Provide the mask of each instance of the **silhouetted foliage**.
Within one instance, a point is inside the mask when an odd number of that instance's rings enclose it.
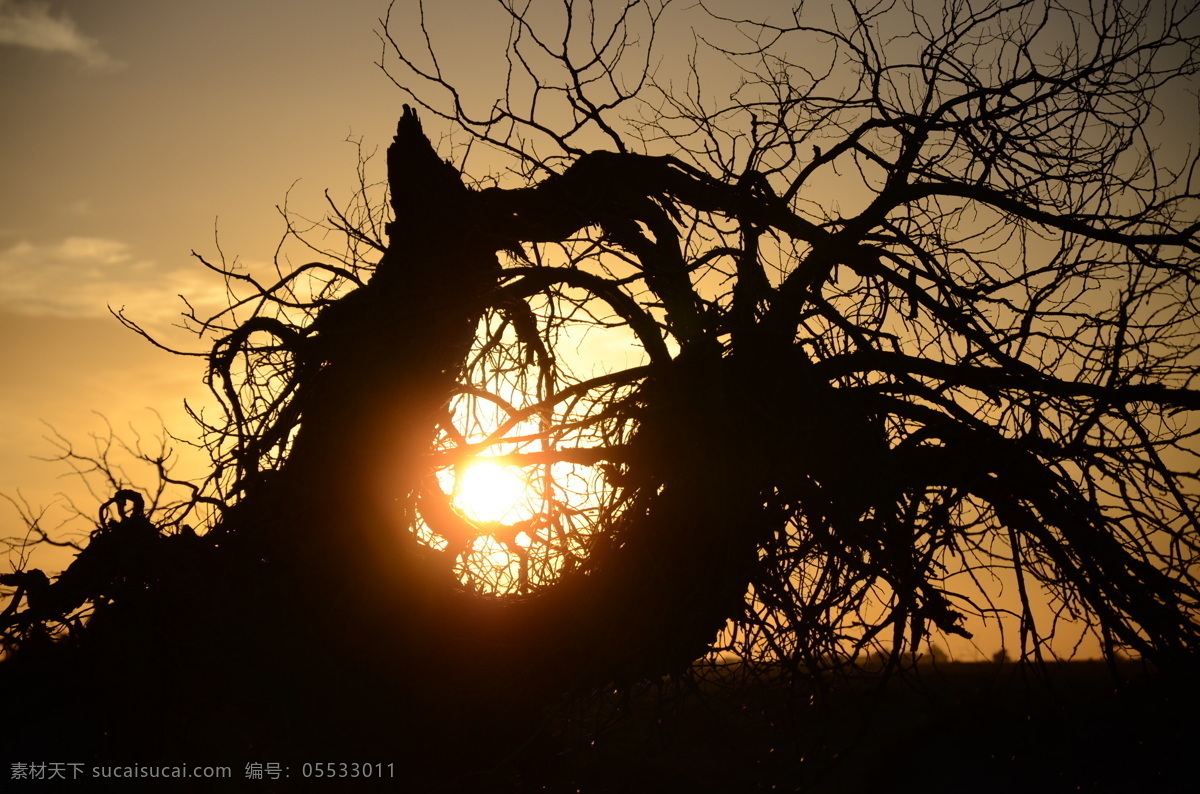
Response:
[[[398,703],[448,721],[459,705],[539,703],[538,697],[683,672],[695,659],[718,652],[814,674],[884,655],[889,670],[940,633],[966,635],[968,619],[1014,615],[1021,661],[1045,656],[1062,621],[1085,624],[1111,658],[1132,651],[1163,667],[1191,668],[1197,651],[1197,151],[1156,137],[1170,104],[1194,97],[1200,16],[1194,3],[949,2],[936,12],[888,2],[798,11],[770,21],[732,19],[711,4],[678,11],[696,33],[685,72],[668,73],[656,51],[670,3],[501,5],[510,21],[505,95],[480,108],[445,74],[422,10],[421,25],[382,20],[383,67],[429,123],[445,131],[444,161],[407,105],[387,155],[389,218],[363,171],[361,195],[328,228],[345,235],[346,249],[266,278],[203,260],[229,280],[231,304],[214,318],[192,317],[212,343],[207,366],[220,421],[203,420],[215,472],[199,493],[222,513],[202,537],[149,531],[141,509],[104,523],[72,568],[51,585],[30,571],[5,577],[19,592],[4,614],[6,639],[18,648],[48,623],[34,593],[74,593],[55,617],[85,646],[104,609],[130,611],[131,590],[166,600],[180,638],[198,628],[238,640],[238,659],[287,657],[288,684],[322,679],[323,711],[362,717],[379,687],[379,720]],[[474,519],[455,503],[456,480],[480,456],[521,470],[530,494],[516,518]],[[171,579],[161,569],[185,543],[201,549],[221,595],[212,604],[181,606],[187,576]],[[81,579],[109,543],[150,544],[151,562]],[[577,353],[590,337],[622,351],[599,360]],[[94,628],[68,619],[85,600],[95,606]],[[286,702],[285,683],[266,684],[254,698]],[[487,175],[471,169],[481,149],[492,157]]]

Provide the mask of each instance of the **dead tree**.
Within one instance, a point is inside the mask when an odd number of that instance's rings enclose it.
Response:
[[[493,699],[670,674],[718,646],[814,673],[882,648],[896,661],[934,632],[967,634],[970,621],[1014,617],[1022,659],[1041,658],[1058,625],[1071,620],[1097,636],[1108,656],[1131,650],[1164,667],[1194,667],[1198,649],[1197,344],[1197,152],[1154,145],[1152,124],[1197,76],[1196,5],[1097,3],[1086,17],[1057,2],[950,3],[937,18],[896,6],[845,4],[825,25],[801,15],[748,22],[697,9],[717,32],[700,39],[679,86],[701,86],[708,55],[738,78],[728,101],[669,83],[648,68],[666,4],[635,2],[614,9],[566,1],[555,19],[499,3],[510,22],[508,95],[478,114],[438,67],[430,41],[400,42],[384,20],[385,64],[426,119],[505,158],[511,179],[469,180],[437,153],[409,108],[388,153],[391,219],[335,211],[332,224],[350,240],[344,260],[308,263],[269,282],[214,265],[250,294],[199,326],[214,337],[208,377],[228,416],[208,426],[222,515],[202,541],[230,580],[223,615],[248,602],[279,625],[271,637],[321,636],[324,656],[376,683],[394,677],[438,682],[435,698]],[[521,471],[531,493],[527,514],[509,521],[472,520],[454,500],[455,473],[482,456]],[[570,353],[583,333],[619,330],[634,359],[594,373]],[[543,95],[557,96],[566,116],[547,116]],[[820,193],[844,185],[845,210]],[[47,589],[26,576],[21,592]],[[141,590],[171,587],[153,576]]]

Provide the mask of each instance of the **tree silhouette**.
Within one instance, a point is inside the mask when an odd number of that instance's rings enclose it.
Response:
[[[387,157],[390,214],[367,198],[330,218],[346,249],[265,280],[221,262],[207,263],[230,281],[230,309],[195,323],[213,341],[207,376],[227,415],[204,422],[215,471],[199,493],[222,508],[206,535],[160,535],[160,548],[203,548],[122,577],[124,600],[196,586],[197,569],[222,571],[220,593],[203,604],[164,598],[177,624],[297,652],[300,635],[322,637],[293,680],[349,663],[374,685],[401,670],[432,682],[430,698],[515,703],[527,694],[677,673],[714,648],[817,672],[883,649],[893,666],[934,633],[966,634],[968,617],[1016,617],[1021,659],[1042,658],[1061,620],[1086,624],[1110,656],[1130,650],[1164,667],[1194,666],[1198,646],[1197,253],[1196,151],[1155,137],[1195,86],[1200,15],[1194,3],[948,2],[934,14],[901,4],[847,3],[769,21],[736,19],[699,4],[682,17],[697,33],[683,74],[657,66],[670,3],[637,1],[615,6],[565,1],[552,9],[500,2],[510,22],[504,97],[479,109],[446,74],[428,25],[382,20],[383,67],[428,123],[448,131],[444,161],[407,105]],[[458,478],[481,456],[519,470],[529,493],[516,518],[472,519],[455,501]],[[112,578],[64,578],[52,584],[12,579],[24,592],[81,589],[57,602],[61,629],[89,598],[98,616],[119,609]],[[48,612],[6,610],[9,641],[28,644]],[[123,493],[103,538],[149,520]],[[575,351],[596,336],[628,353],[598,364]],[[362,699],[361,685],[343,680],[324,695]],[[486,148],[494,171],[474,174],[469,158]],[[251,620],[271,623],[270,642],[244,627]]]

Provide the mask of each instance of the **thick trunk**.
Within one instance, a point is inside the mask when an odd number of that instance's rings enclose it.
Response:
[[[419,546],[412,533],[414,495],[426,473],[421,467],[472,342],[475,328],[497,282],[496,249],[515,242],[476,220],[470,209],[501,207],[504,195],[492,190],[484,200],[462,186],[452,168],[436,158],[413,115],[406,113],[388,158],[395,211],[389,250],[371,281],[320,316],[306,354],[320,358],[298,393],[302,420],[288,459],[278,476],[240,504],[233,529],[264,537],[266,558],[277,561],[315,622],[342,639],[372,637],[358,652],[365,666],[414,665],[446,687],[465,693],[496,674],[538,690],[643,677],[680,669],[696,659],[741,604],[759,540],[776,521],[764,502],[764,467],[756,464],[755,427],[730,424],[727,417],[757,417],[743,374],[733,373],[715,345],[656,366],[643,390],[646,409],[628,456],[640,482],[624,514],[599,539],[586,566],[531,596],[491,599],[463,592],[444,557]],[[574,231],[578,226],[648,200],[642,196],[607,196],[602,211],[578,204],[544,205],[540,225]],[[523,222],[539,225],[527,190],[512,193]],[[602,186],[612,176],[594,172]]]

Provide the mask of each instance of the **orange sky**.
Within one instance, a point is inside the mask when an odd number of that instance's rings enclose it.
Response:
[[[31,460],[54,453],[44,423],[86,448],[89,434],[105,430],[102,414],[124,436],[130,423],[146,434],[157,431],[156,409],[175,433],[189,434],[181,401],[203,399],[201,360],[172,358],[120,327],[107,308],[124,306],[129,316],[176,344],[196,346],[194,338],[170,330],[181,307],[179,292],[211,306],[222,294],[221,284],[190,257],[191,249],[214,256],[214,223],[218,224],[224,253],[250,264],[269,261],[284,227],[275,208],[291,188],[290,206],[311,218],[325,214],[323,190],[344,201],[354,189],[356,149],[344,139],[361,136],[368,150],[389,142],[404,97],[375,65],[381,49],[374,31],[388,0],[209,0],[205,3],[117,0],[107,2],[0,0],[0,368],[0,494],[22,497],[35,507],[52,504],[60,490],[88,505],[86,494],[60,467]],[[504,39],[481,0],[438,2],[445,61],[477,100],[495,89],[496,72],[479,66],[480,53],[503,54]],[[24,532],[18,513],[0,500],[0,537]],[[790,4],[761,0],[755,6],[775,8]]]
[[[269,263],[284,228],[276,207],[288,197],[289,207],[312,219],[326,214],[324,191],[343,203],[355,190],[356,147],[346,139],[361,138],[367,151],[389,144],[404,98],[377,66],[382,49],[376,33],[388,0],[272,0],[165,3],[154,0],[0,0],[0,344],[0,494],[22,498],[35,507],[51,505],[60,491],[87,504],[85,493],[60,467],[32,459],[54,454],[44,422],[83,447],[108,421],[125,437],[131,422],[142,433],[158,429],[157,410],[177,434],[191,432],[181,402],[204,399],[202,360],[172,358],[124,330],[108,313],[111,305],[173,344],[196,349],[196,337],[176,330],[183,293],[200,306],[222,306],[223,284],[189,256],[192,250],[215,259],[214,228],[219,228],[223,253],[248,265]],[[477,99],[495,89],[495,70],[479,69],[474,59],[485,52],[502,58],[505,42],[491,3],[461,1],[435,4],[436,23],[449,59]],[[0,537],[24,531],[17,512],[0,500]],[[411,18],[416,3],[399,2],[394,17]],[[51,509],[53,524],[63,511]]]
[[[0,494],[23,497],[35,506],[51,504],[59,490],[87,502],[63,468],[31,459],[53,454],[43,421],[85,448],[90,433],[105,431],[102,413],[123,436],[131,422],[143,433],[157,430],[156,409],[175,432],[189,432],[181,400],[202,398],[202,361],[172,358],[122,329],[107,311],[110,305],[183,345],[195,338],[169,331],[181,308],[176,293],[211,302],[222,295],[221,285],[189,257],[192,249],[214,256],[213,228],[218,219],[223,250],[250,263],[270,260],[283,227],[275,209],[290,188],[293,207],[319,218],[327,187],[335,198],[350,196],[357,153],[346,136],[362,137],[368,145],[386,145],[399,113],[400,97],[376,66],[380,48],[373,32],[385,0],[165,3],[149,0],[86,2],[0,0],[0,333]],[[0,536],[23,531],[15,509],[0,501]]]

